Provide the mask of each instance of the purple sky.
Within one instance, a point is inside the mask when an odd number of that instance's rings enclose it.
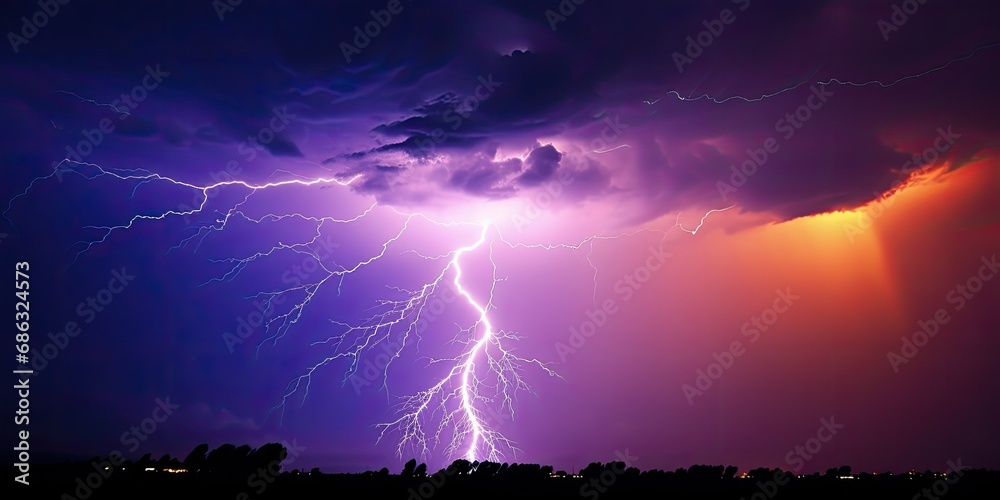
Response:
[[[1,14],[10,47],[0,55],[0,101],[7,117],[0,139],[6,219],[0,223],[2,265],[31,261],[32,434],[40,456],[184,454],[198,444],[296,442],[306,447],[300,466],[336,471],[396,468],[415,455],[437,468],[466,454],[488,459],[493,444],[504,459],[575,469],[628,450],[642,469],[721,463],[811,472],[845,464],[860,470],[944,469],[948,460],[998,469],[998,332],[996,262],[1000,241],[997,7],[980,2],[844,1],[798,2],[723,1],[629,2],[555,2],[249,2],[218,11],[212,2],[67,4],[50,16],[34,2],[7,2]],[[143,441],[127,436],[167,398],[179,407]],[[406,416],[422,393],[430,402],[414,414],[417,427],[377,426]],[[55,345],[70,321],[81,329],[62,349]]]

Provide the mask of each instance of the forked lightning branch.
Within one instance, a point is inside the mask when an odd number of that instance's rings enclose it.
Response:
[[[381,358],[381,387],[388,396],[398,398],[394,417],[378,425],[377,443],[394,435],[398,457],[411,451],[425,459],[442,449],[447,458],[500,461],[517,455],[517,445],[491,424],[514,416],[517,395],[531,390],[528,380],[531,375],[558,376],[547,361],[514,353],[519,334],[498,327],[497,317],[503,314],[494,300],[498,284],[503,281],[494,252],[498,247],[525,252],[592,252],[595,243],[650,232],[664,235],[675,227],[694,236],[710,214],[732,207],[707,211],[693,230],[677,224],[667,230],[644,228],[615,235],[593,235],[572,243],[537,244],[512,241],[502,234],[500,226],[489,220],[442,222],[422,213],[407,213],[377,203],[350,217],[314,216],[292,211],[251,216],[249,208],[261,192],[282,187],[348,186],[357,179],[311,178],[289,175],[285,179],[258,183],[227,178],[199,185],[140,169],[116,169],[64,159],[50,175],[35,179],[11,204],[28,195],[34,185],[67,175],[115,181],[129,188],[132,194],[147,186],[158,185],[185,188],[196,195],[195,206],[129,216],[116,224],[89,226],[98,236],[84,244],[76,256],[77,260],[95,246],[106,243],[110,236],[137,226],[175,218],[187,220],[206,211],[208,201],[222,190],[246,194],[226,207],[211,221],[193,224],[194,234],[179,239],[171,251],[196,246],[238,224],[260,228],[270,223],[293,222],[310,226],[296,242],[285,241],[249,255],[224,259],[229,271],[206,281],[205,286],[229,281],[257,262],[283,254],[301,255],[316,263],[307,279],[295,280],[282,289],[262,291],[255,296],[270,313],[263,322],[264,338],[257,347],[282,341],[317,304],[321,291],[329,289],[339,294],[350,283],[344,279],[378,264],[389,255],[414,254],[432,271],[432,278],[409,289],[391,287],[391,296],[376,302],[372,315],[354,324],[335,317],[328,318],[334,330],[327,340],[312,343],[333,350],[292,379],[273,409],[282,420],[289,403],[306,401],[312,381],[328,364],[347,365],[340,382],[346,385],[371,357]],[[360,223],[377,212],[399,221],[375,252],[347,266],[320,257],[314,248],[328,229]],[[457,354],[429,359],[429,365],[446,368],[430,379],[425,389],[403,396],[391,395],[390,367],[398,358],[414,353],[423,332],[459,348]],[[476,237],[439,255],[424,255],[406,246],[404,237],[425,225],[466,235],[473,231]],[[448,289],[456,293],[456,301],[470,313],[469,323],[449,329],[442,324],[425,332],[433,298]],[[473,256],[486,257],[487,268],[475,270],[492,277],[485,288],[465,282]],[[276,309],[294,296],[280,312]]]

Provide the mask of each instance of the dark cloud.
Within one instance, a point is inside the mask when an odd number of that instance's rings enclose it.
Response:
[[[545,209],[567,220],[541,217],[531,230],[559,240],[562,222],[593,234],[684,210],[686,228],[698,220],[695,208],[739,207],[738,227],[851,207],[895,186],[909,160],[939,143],[942,130],[954,131],[954,141],[934,154],[953,169],[993,153],[1000,147],[1000,47],[971,51],[999,41],[997,1],[926,1],[886,38],[879,25],[901,0],[586,2],[560,0],[403,1],[404,9],[346,60],[343,47],[386,1],[244,1],[220,18],[211,0],[60,3],[60,10],[36,35],[18,47],[0,47],[0,127],[3,199],[11,200],[67,155],[115,169],[141,169],[191,182],[227,179],[231,174],[245,181],[322,175],[353,181],[349,190],[416,212],[495,220],[493,206],[522,207],[523,220]],[[313,437],[312,449],[332,453],[344,471],[386,466],[392,444],[369,455],[371,422],[385,421],[386,393],[355,395],[332,366],[317,372],[315,391],[331,397],[287,400],[305,411],[270,413],[308,357],[329,355],[329,321],[349,309],[368,317],[370,295],[402,297],[425,264],[446,265],[455,240],[418,218],[403,233],[396,212],[376,209],[356,223],[325,221],[319,231],[344,246],[322,264],[336,270],[384,254],[372,267],[324,287],[294,287],[293,293],[322,289],[316,302],[335,301],[337,309],[316,308],[284,340],[260,324],[238,349],[227,353],[225,333],[242,335],[267,290],[288,290],[309,256],[290,251],[289,261],[253,258],[240,279],[200,287],[234,261],[302,236],[313,215],[340,219],[364,213],[372,202],[333,184],[253,192],[243,188],[213,189],[205,210],[194,219],[216,227],[225,218],[223,231],[198,231],[180,216],[150,221],[148,215],[201,203],[201,192],[185,187],[83,177],[96,167],[78,166],[80,174],[45,180],[9,205],[4,255],[32,260],[32,297],[44,313],[33,326],[38,332],[60,332],[79,304],[107,283],[109,269],[136,269],[137,281],[43,375],[64,385],[57,391],[39,391],[40,408],[68,405],[87,435],[64,431],[60,412],[40,411],[38,451],[72,449],[106,452],[123,431],[148,416],[146,404],[173,394],[185,408],[141,452],[187,453],[193,443]],[[980,200],[919,206],[935,231],[918,222],[886,222],[878,237],[886,257],[882,268],[913,282],[895,289],[869,289],[915,315],[965,276],[909,272],[918,269],[966,273],[973,269],[949,260],[990,239],[965,229],[995,224],[995,203],[979,210]],[[769,239],[762,247],[722,247],[719,257],[708,245],[727,239],[691,238],[690,248],[705,244],[704,267],[672,265],[662,293],[680,290],[692,300],[656,302],[687,307],[699,298],[698,289],[722,278],[733,295],[742,285],[754,285],[744,303],[701,290],[708,299],[700,319],[719,311],[719,300],[739,314],[759,311],[759,280],[784,280],[801,262],[784,258],[787,241]],[[511,281],[497,287],[497,302],[504,309],[525,298],[538,313],[560,321],[579,317],[592,300],[589,281],[614,283],[613,274],[582,274],[586,303],[539,288],[536,276],[562,273],[559,266],[532,267],[551,254],[508,252],[499,246],[496,261]],[[626,264],[615,249],[628,250],[634,239],[550,257]],[[4,1],[0,7],[6,34],[40,9],[38,0]],[[677,333],[711,327],[696,317],[690,325],[662,310],[657,317],[625,314],[615,320],[677,325]],[[571,455],[572,467],[596,456],[568,450],[551,428],[523,441]],[[868,283],[823,267],[817,291]],[[485,252],[471,252],[461,258],[478,292],[489,274],[475,271]],[[71,266],[81,241],[93,241],[104,225],[123,225]],[[859,319],[879,327],[892,343],[900,337],[884,327],[893,303]],[[545,350],[562,324],[534,324],[531,337]],[[545,12],[571,2],[576,9],[553,29]],[[658,352],[626,341],[615,344],[639,368],[635,353]],[[900,431],[899,440],[936,451],[954,449],[949,435],[934,449]],[[168,74],[155,88],[144,88],[149,67],[159,67]],[[300,215],[256,224],[273,206]],[[97,391],[88,373],[114,369]],[[709,37],[725,8],[736,19]],[[528,270],[532,289],[519,289],[517,269]],[[536,416],[567,405],[539,401]],[[917,404],[927,395],[901,376]],[[497,328],[533,321],[504,315]],[[133,94],[126,116],[111,108]],[[570,426],[591,431],[593,421],[569,419]],[[848,270],[869,274],[864,262],[847,261]],[[775,250],[782,265],[775,267],[760,252]],[[973,314],[983,336],[996,330]],[[721,271],[764,266],[745,276]],[[737,410],[733,429],[747,427]],[[255,356],[254,345],[267,349],[268,358]],[[969,380],[996,380],[972,371]],[[573,395],[555,385],[549,394]]]
[[[452,172],[449,181],[452,186],[457,187],[468,193],[495,198],[510,196],[515,190],[509,183],[511,177],[521,171],[522,163],[520,159],[514,158],[499,161],[495,161],[483,155],[478,155],[472,159],[463,161],[461,165],[456,165],[451,167]]]
[[[525,167],[523,172],[517,179],[518,183],[525,186],[531,186],[536,185],[551,178],[553,174],[558,167],[562,155],[551,145],[545,145],[532,150],[525,161]]]
[[[57,92],[68,91],[105,103],[141,84],[147,65],[161,65],[170,75],[106,139],[100,150],[138,156],[163,147],[192,151],[213,164],[243,157],[236,148],[267,125],[276,107],[286,106],[297,117],[257,151],[265,158],[295,157],[319,163],[344,175],[365,175],[356,189],[405,201],[408,183],[419,182],[490,198],[515,195],[550,178],[562,162],[589,163],[590,197],[606,196],[609,184],[647,201],[647,217],[692,204],[719,206],[734,200],[746,209],[793,217],[861,203],[899,179],[895,172],[914,144],[897,144],[888,139],[903,131],[932,140],[936,128],[952,125],[963,134],[962,144],[947,152],[957,166],[998,141],[998,124],[983,111],[997,107],[999,49],[988,49],[936,72],[889,87],[832,85],[833,96],[786,140],[777,123],[809,102],[817,81],[889,82],[932,69],[990,42],[996,6],[980,3],[926,3],[886,40],[876,23],[892,14],[892,3],[850,0],[778,5],[720,0],[694,3],[587,2],[552,30],[544,10],[558,6],[524,1],[411,3],[347,62],[341,44],[354,43],[355,27],[370,21],[370,7],[346,3],[241,4],[221,20],[205,2],[181,2],[167,6],[117,4],[115,17],[98,8],[68,7],[15,57],[4,55],[2,93],[6,108],[23,111],[20,126],[50,140],[25,142],[15,130],[1,138],[8,158],[51,155],[113,113]],[[717,185],[769,137],[777,138],[781,149],[726,201]],[[728,8],[736,19],[691,55],[687,46]],[[25,2],[5,5],[8,20],[32,13],[36,4]],[[612,136],[603,129],[609,116],[629,125]],[[526,158],[519,179],[512,183],[513,158]],[[623,148],[600,156],[591,150],[602,144]],[[801,86],[772,97],[756,99],[801,82]],[[705,94],[726,102],[687,100]],[[678,69],[675,52],[691,59]],[[940,30],[941,25],[963,27],[957,31]]]

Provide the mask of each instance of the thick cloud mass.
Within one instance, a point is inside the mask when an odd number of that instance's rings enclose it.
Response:
[[[997,469],[1000,279],[984,281],[1000,247],[999,3],[994,0],[587,0],[301,0],[67,1],[50,17],[35,0],[16,0],[0,5],[0,22],[10,46],[0,47],[0,199],[8,200],[0,227],[0,257],[8,274],[19,259],[31,260],[31,350],[58,352],[32,386],[31,453],[100,455],[120,446],[122,432],[148,420],[154,399],[170,397],[183,408],[132,454],[185,454],[198,443],[300,441],[310,448],[294,468],[354,472],[403,467],[390,431],[381,442],[377,422],[393,421],[400,395],[420,392],[454,357],[483,313],[443,290],[459,276],[498,328],[513,333],[517,355],[555,364],[560,377],[526,371],[524,380],[537,394],[492,400],[500,414],[516,406],[517,418],[492,423],[526,452],[509,460],[548,463],[572,471],[630,448],[645,469],[720,463],[788,468],[787,453],[814,438],[819,420],[833,415],[848,426],[803,469],[803,474],[848,464],[862,471],[942,469],[948,460]],[[360,356],[329,359],[350,321],[364,322],[408,300],[437,276],[441,282],[416,340],[393,364],[388,384],[379,380],[395,330]],[[902,367],[888,363],[941,308],[955,316]],[[87,299],[103,296],[112,272],[127,272],[137,278],[88,320]],[[296,392],[279,418],[273,408],[310,367],[317,367],[306,399]],[[705,375],[736,340],[746,349],[719,377]],[[207,184],[317,179],[325,181],[252,190],[238,183],[202,190]],[[64,349],[53,344],[70,321],[83,329]],[[801,298],[785,313],[771,307],[785,290]],[[121,177],[121,172],[166,176],[192,185]],[[362,389],[344,378],[353,368],[366,377]],[[443,443],[426,463],[447,466]],[[712,386],[693,400],[683,385]],[[64,157],[77,161],[48,177]],[[285,300],[269,311],[264,296]]]
[[[147,65],[159,65],[170,75],[119,124],[91,159],[117,152],[160,151],[159,158],[200,158],[185,165],[162,165],[197,178],[235,158],[297,158],[346,176],[363,175],[356,188],[392,203],[417,204],[428,198],[427,189],[413,190],[414,183],[493,199],[536,188],[560,168],[583,163],[599,179],[582,198],[626,197],[646,201],[645,218],[689,205],[720,206],[732,204],[785,218],[855,206],[892,187],[909,156],[932,143],[939,127],[951,127],[965,139],[939,157],[957,167],[981,150],[997,146],[997,125],[983,113],[997,106],[999,48],[989,48],[936,72],[885,86],[828,84],[822,100],[812,97],[826,81],[888,83],[934,69],[990,43],[996,7],[987,3],[923,5],[898,26],[892,23],[892,3],[853,1],[777,4],[739,1],[701,2],[586,2],[569,12],[557,2],[405,2],[375,37],[359,36],[381,5],[331,2],[246,3],[217,14],[209,3],[187,2],[167,6],[121,3],[113,17],[99,9],[67,5],[38,36],[4,55],[3,105],[22,118],[3,138],[5,161],[31,165],[36,174],[58,158],[52,154],[80,141],[80,132],[115,112],[60,91],[106,104],[141,82]],[[735,171],[772,137],[778,146],[743,185]],[[33,4],[6,6],[6,20],[32,13]],[[246,174],[267,177],[274,169],[262,162],[247,165]],[[282,130],[266,130],[280,109],[292,118]],[[903,134],[914,139],[905,144],[893,139]]]

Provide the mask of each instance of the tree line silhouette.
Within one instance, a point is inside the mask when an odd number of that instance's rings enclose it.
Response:
[[[411,458],[396,475],[386,467],[361,473],[323,474],[318,468],[289,470],[283,465],[294,461],[282,443],[269,443],[256,448],[226,444],[210,449],[208,444],[199,444],[181,460],[165,455],[155,460],[149,453],[134,461],[95,456],[92,460],[38,465],[32,487],[42,494],[33,497],[66,500],[116,499],[120,498],[175,499],[182,495],[243,500],[274,498],[351,498],[363,495],[414,500],[461,498],[507,498],[527,494],[541,498],[609,499],[618,498],[684,498],[769,500],[780,495],[781,499],[819,499],[855,496],[890,499],[939,498],[947,494],[948,499],[993,497],[1000,489],[1000,472],[981,469],[962,469],[945,472],[869,473],[854,474],[848,465],[829,469],[824,473],[800,474],[760,466],[740,474],[737,466],[699,465],[668,471],[657,469],[643,471],[622,461],[592,462],[574,474],[537,464],[458,460],[435,472]]]

